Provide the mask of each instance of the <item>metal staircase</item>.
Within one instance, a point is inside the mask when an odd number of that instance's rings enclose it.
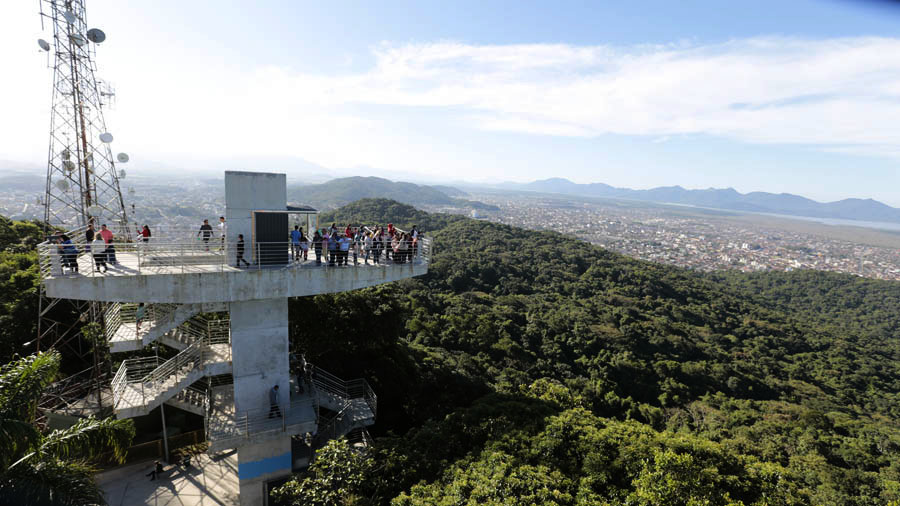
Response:
[[[374,423],[377,410],[377,397],[366,380],[360,379],[345,381],[321,369],[308,365],[310,389],[304,394],[292,398],[290,403],[280,407],[284,416],[271,418],[268,409],[252,410],[236,414],[210,415],[207,427],[208,452],[213,453],[242,446],[246,444],[255,444],[278,436],[314,433],[313,447],[318,448],[328,441],[368,427]],[[329,415],[321,415],[321,410],[329,411]]]
[[[147,414],[158,405],[171,399],[202,377],[231,373],[231,351],[229,335],[220,336],[211,336],[199,340],[184,349],[171,359],[164,361],[157,357],[124,360],[112,381],[113,404],[117,418],[128,418]]]
[[[132,304],[113,303],[108,305],[104,312],[105,332],[112,353],[129,352],[137,351],[158,339],[166,337],[184,323],[199,313],[225,310],[225,304],[149,304],[145,306],[145,314],[140,328],[137,327],[136,316],[138,305]],[[182,349],[189,344],[177,339],[168,342],[185,343],[175,348]]]
[[[207,391],[197,388],[193,386],[189,386],[168,400],[166,404],[203,417],[207,416],[208,396]]]

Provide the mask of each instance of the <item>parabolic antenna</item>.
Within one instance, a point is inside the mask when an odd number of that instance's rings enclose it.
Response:
[[[76,45],[80,47],[84,46],[87,42],[87,40],[80,34],[74,33],[76,34],[70,34],[69,37]]]
[[[64,149],[61,151],[61,155],[64,160],[69,160],[70,158],[70,152],[68,149]]]
[[[64,160],[63,162],[63,166],[66,170],[70,172],[74,170],[75,169],[75,165],[72,161],[68,160]]]
[[[113,141],[113,137],[111,133],[105,132],[107,133],[101,133],[99,137],[102,142],[106,143],[110,143]]]
[[[50,46],[48,42],[46,40],[42,39],[38,39],[38,44],[42,50],[46,51],[50,51]]]
[[[102,211],[101,207],[97,205],[92,205],[87,208],[88,212],[91,216],[95,216],[95,217],[100,215]]]
[[[106,37],[105,33],[101,30],[97,28],[92,28],[87,31],[86,34],[88,40],[95,43],[101,43],[105,41]]]
[[[120,179],[124,179],[126,176],[126,171],[123,169],[122,168],[119,172],[118,176]]]
[[[59,190],[64,191],[68,190],[70,185],[69,184],[65,179],[61,179],[56,182],[56,186]]]
[[[63,16],[69,24],[73,24],[75,23],[77,19],[76,15],[72,12],[67,10],[63,12]]]
[[[116,158],[118,162],[123,163],[127,163],[129,160],[129,156],[125,153],[118,153]]]

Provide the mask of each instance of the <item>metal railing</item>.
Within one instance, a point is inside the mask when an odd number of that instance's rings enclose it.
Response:
[[[174,389],[195,371],[212,362],[217,356],[209,348],[216,344],[227,344],[230,337],[226,334],[206,337],[195,342],[170,359],[164,361],[158,357],[149,357],[124,360],[120,366],[111,384],[115,408],[145,406]],[[130,383],[137,387],[132,394],[135,398],[130,398],[127,406],[120,406]]]
[[[257,269],[302,267],[375,266],[383,267],[401,263],[428,264],[431,258],[432,241],[419,233],[414,240],[412,234],[395,227],[396,238],[384,237],[383,242],[365,238],[377,235],[377,227],[350,227],[350,236],[337,242],[325,237],[314,241],[314,235],[307,235],[298,249],[287,237],[281,242],[227,242],[215,225],[208,236],[191,227],[157,225],[153,230],[153,236],[146,241],[138,234],[139,226],[122,227],[115,224],[110,227],[114,237],[103,252],[93,251],[85,236],[85,226],[66,233],[79,253],[67,255],[56,241],[58,234],[37,246],[41,276],[45,278],[63,276],[98,276],[106,273],[96,272],[99,261],[106,260],[113,273],[120,275],[198,272],[217,272],[242,268]],[[342,236],[348,227],[334,227]],[[73,264],[77,264],[79,270],[74,273]],[[331,228],[322,230],[330,233]]]
[[[154,328],[171,325],[178,324],[191,316],[189,311],[183,316],[178,316],[178,310],[183,309],[185,305],[159,303],[145,305],[141,331],[138,332],[136,317],[138,303],[110,303],[104,311],[104,320],[107,339],[111,341],[123,325],[131,325],[133,330],[128,332],[132,339],[136,340],[140,339],[140,334],[148,333]]]
[[[318,422],[318,407],[315,398],[308,397],[287,403],[279,403],[277,412],[271,408],[263,408],[244,411],[237,413],[233,416],[210,420],[207,438],[211,443],[223,446],[234,445],[242,441],[268,434],[283,433],[297,434],[311,422]],[[311,413],[313,418],[308,418]]]
[[[349,380],[344,380],[315,366],[309,364],[306,366],[310,369],[313,384],[320,393],[326,393],[345,400],[350,401],[358,399],[363,400],[371,411],[373,419],[377,414],[377,397],[370,385],[364,378],[360,378]]]
[[[285,268],[318,268],[353,267],[383,268],[400,264],[429,264],[432,250],[431,240],[423,237],[415,241],[395,241],[388,245],[366,247],[364,242],[313,241],[309,243],[307,254],[297,260],[290,241],[245,244],[242,248],[238,243],[223,243],[218,240],[170,242],[141,242],[111,243],[112,249],[104,252],[89,251],[81,247],[68,260],[60,245],[45,242],[37,245],[41,278],[73,276],[142,275],[153,274],[168,274]],[[79,266],[78,272],[64,266],[73,262]],[[105,263],[106,270],[100,271],[101,263]],[[114,256],[117,262],[110,262]]]

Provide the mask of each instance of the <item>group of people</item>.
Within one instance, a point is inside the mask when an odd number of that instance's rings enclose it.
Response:
[[[418,250],[420,233],[414,225],[408,233],[396,228],[390,223],[385,227],[355,227],[348,225],[342,230],[333,223],[330,227],[315,230],[311,237],[305,233],[302,227],[295,225],[289,236],[291,261],[296,263],[308,261],[310,248],[314,251],[316,265],[342,266],[349,265],[352,253],[353,265],[357,265],[361,257],[364,264],[371,260],[374,264],[393,262],[400,263],[412,262]],[[244,257],[245,245],[243,235],[239,233],[236,245],[236,259],[235,263],[237,267],[250,266]],[[206,243],[212,235],[212,229],[206,220],[199,233]]]
[[[85,233],[85,252],[92,255],[94,266],[94,272],[108,272],[108,266],[117,264],[115,246],[113,242],[114,234],[106,224],[102,224],[100,230],[96,231],[93,223],[89,223]],[[63,233],[57,239],[58,248],[61,255],[63,270],[68,269],[73,272],[80,272],[77,258],[80,252],[69,236]],[[149,238],[149,230],[146,225],[144,227]]]
[[[370,258],[375,265],[382,261],[400,263],[411,262],[417,252],[420,233],[414,225],[409,232],[401,231],[389,223],[387,227],[353,227],[349,224],[342,232],[334,223],[328,228],[316,230],[311,240],[316,257],[317,266],[323,262],[323,254],[329,266],[349,265],[349,257],[352,252],[354,266],[359,263],[359,258],[363,257],[363,263],[368,263]],[[300,248],[303,260],[307,260],[308,240],[304,250],[302,230]],[[295,256],[294,260],[299,261],[299,257]]]
[[[378,226],[369,227],[363,226],[355,227],[348,225],[342,230],[334,223],[329,227],[315,230],[311,237],[305,233],[302,227],[296,226],[289,232],[290,256],[292,262],[308,262],[310,248],[314,251],[316,265],[340,266],[351,265],[350,258],[352,253],[352,264],[356,266],[361,258],[363,263],[411,263],[417,254],[421,235],[414,225],[410,231],[402,231],[389,222],[386,227]],[[104,223],[97,232],[91,222],[85,233],[85,251],[92,256],[95,272],[108,272],[108,266],[117,264],[113,233]],[[80,252],[69,236],[63,234],[56,239],[63,269],[78,273],[79,267],[77,259]],[[204,220],[197,234],[197,239],[203,242],[204,248],[209,251],[211,241],[218,235],[221,239],[220,249],[224,251],[226,238],[225,217],[219,217],[218,234],[208,220]],[[235,265],[240,268],[252,266],[244,257],[246,248],[243,234],[238,234],[235,246]],[[141,244],[148,244],[152,236],[149,226],[145,224],[137,234],[137,241]]]

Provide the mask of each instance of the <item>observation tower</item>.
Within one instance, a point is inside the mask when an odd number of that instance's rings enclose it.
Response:
[[[315,262],[314,246],[310,243],[308,261],[294,261],[288,234],[296,222],[307,232],[318,227],[316,211],[287,206],[285,174],[225,172],[225,216],[227,225],[204,234],[197,230],[155,225],[150,241],[134,238],[128,227],[114,230],[113,248],[116,261],[106,272],[95,271],[93,263],[98,252],[89,250],[81,228],[68,232],[78,251],[77,255],[51,241],[38,245],[43,287],[49,297],[96,302],[102,305],[102,323],[112,354],[136,352],[145,356],[123,360],[110,384],[112,409],[118,418],[145,416],[157,407],[172,406],[204,417],[206,437],[211,453],[237,449],[241,505],[264,505],[269,482],[288,476],[299,461],[298,448],[314,449],[326,441],[372,425],[377,412],[377,397],[365,379],[342,380],[312,365],[290,358],[288,298],[352,290],[426,274],[430,258],[431,240],[420,236],[402,254],[376,264],[350,252],[346,266]],[[270,404],[270,391],[278,385],[277,409]],[[153,353],[150,344],[161,348],[169,353]],[[239,250],[246,262],[238,265]]]

